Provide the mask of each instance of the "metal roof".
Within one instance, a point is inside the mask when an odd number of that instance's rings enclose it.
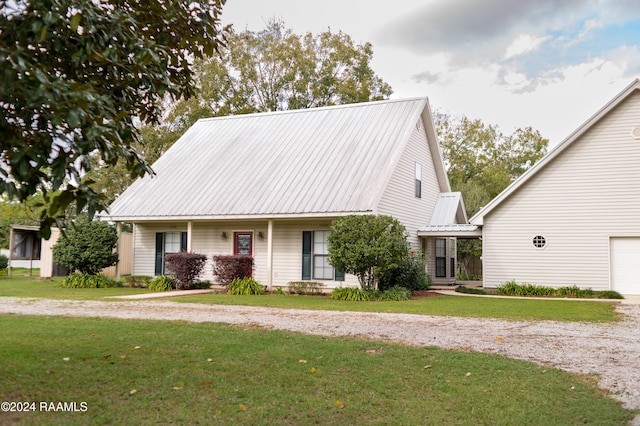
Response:
[[[467,223],[466,213],[460,192],[448,192],[440,194],[435,206],[430,223],[430,225],[448,225],[456,223]]]
[[[289,111],[200,119],[152,166],[157,175],[143,177],[130,186],[111,206],[107,218],[114,220],[194,219],[310,216],[373,212],[418,120],[422,118],[425,128],[431,129],[432,123],[424,123],[426,117],[430,118],[427,98],[413,98]]]

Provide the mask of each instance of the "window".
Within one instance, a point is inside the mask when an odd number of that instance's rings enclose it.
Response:
[[[328,261],[329,254],[328,251],[328,236],[331,231],[303,231],[303,248],[302,271],[302,280],[309,280],[313,279],[320,280],[329,280],[344,281],[344,273],[339,271],[335,271]]]
[[[422,168],[420,163],[415,163],[415,197],[417,198],[421,198],[421,181],[422,177],[421,168]]]
[[[435,239],[436,249],[436,277],[446,277],[446,239]]]
[[[187,250],[187,232],[178,232],[160,232],[156,233],[155,262],[155,275],[162,275],[168,272],[165,267],[165,255],[168,254]]]
[[[40,259],[41,245],[41,239],[37,237],[36,231],[27,231],[14,229],[13,234],[13,251],[11,254],[12,259],[27,259],[25,260],[33,259],[35,260]]]
[[[538,235],[534,237],[532,242],[534,247],[537,248],[544,248],[546,245],[546,239],[544,236]]]

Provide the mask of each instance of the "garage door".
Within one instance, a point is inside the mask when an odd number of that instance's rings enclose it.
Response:
[[[631,295],[640,295],[640,238],[611,238],[610,243],[611,243],[610,250],[611,258],[610,262],[611,270],[611,283],[612,289],[622,294]]]

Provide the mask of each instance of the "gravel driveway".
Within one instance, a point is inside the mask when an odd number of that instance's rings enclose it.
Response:
[[[626,316],[624,320],[614,324],[574,323],[547,321],[509,321],[489,319],[428,316],[423,315],[324,311],[177,303],[166,301],[137,301],[115,302],[58,300],[0,297],[0,313],[102,317],[131,319],[180,320],[192,322],[217,322],[235,324],[250,324],[268,328],[330,336],[355,336],[410,344],[420,346],[429,345],[443,348],[492,353],[535,362],[572,372],[599,375],[599,386],[607,390],[628,409],[640,409],[640,305],[617,305],[617,310]],[[632,424],[640,426],[640,415]]]

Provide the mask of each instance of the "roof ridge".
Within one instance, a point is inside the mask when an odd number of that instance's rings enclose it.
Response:
[[[234,119],[251,117],[256,116],[281,115],[301,113],[312,111],[315,112],[330,109],[341,109],[363,107],[368,107],[374,105],[403,102],[427,101],[428,97],[426,96],[416,96],[416,97],[392,99],[386,99],[374,101],[359,102],[343,104],[321,106],[305,108],[286,110],[271,111],[257,112],[245,114],[233,114],[222,116],[205,117],[196,121],[209,121],[227,119]]]

